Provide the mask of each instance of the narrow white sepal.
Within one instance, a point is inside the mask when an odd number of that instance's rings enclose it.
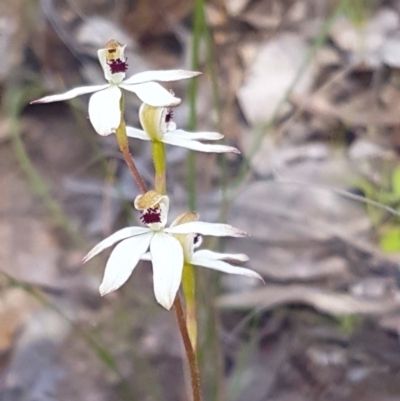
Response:
[[[88,110],[89,114],[89,118],[94,128],[99,135],[106,136],[115,133],[121,122],[121,111],[120,107],[121,91],[117,86],[113,85],[102,91],[96,93],[91,96]]]
[[[173,227],[166,228],[164,231],[173,234],[197,234],[215,236],[245,237],[249,235],[245,232],[232,226],[225,224],[203,222],[199,221],[195,221],[181,224]]]
[[[172,131],[168,131],[165,135],[177,138],[189,140],[206,140],[210,141],[217,140],[224,138],[224,135],[221,134],[216,132],[189,132],[181,129],[177,129]]]
[[[99,243],[91,250],[87,254],[82,260],[82,263],[85,263],[101,252],[105,249],[113,245],[118,242],[127,238],[143,234],[150,231],[147,227],[127,227],[116,232],[110,236],[106,238]]]
[[[147,71],[136,74],[125,80],[124,83],[130,85],[135,84],[139,84],[148,82],[152,81],[169,82],[174,81],[191,78],[196,76],[201,75],[201,72],[190,71],[180,70],[158,70],[154,71]]]
[[[101,295],[104,296],[104,295],[120,288],[129,278],[141,257],[145,253],[149,247],[150,242],[154,235],[153,231],[147,233],[126,239],[117,245],[111,254],[108,260],[103,279],[99,289]]]
[[[126,129],[128,138],[129,137],[149,141],[150,139],[148,135],[144,131],[133,127],[127,126]]]
[[[220,260],[213,260],[201,258],[197,256],[195,251],[191,263],[194,265],[208,268],[222,272],[230,274],[241,275],[249,277],[256,278],[264,282],[263,278],[256,272],[250,269],[234,266],[230,264]]]
[[[131,92],[136,93],[136,94],[142,102],[154,107],[170,107],[179,105],[181,103],[181,99],[173,96],[169,91],[164,88],[159,84],[154,82],[148,82],[140,84],[134,85],[127,85],[124,80],[124,83],[120,84],[119,86],[124,89]]]
[[[157,232],[154,236],[151,242],[150,247],[151,256],[153,267],[153,273],[154,291],[156,299],[163,307],[169,310],[172,306],[179,288],[181,280],[184,260],[183,250],[178,240],[171,236],[162,232]]]
[[[81,95],[95,92],[106,89],[110,85],[106,84],[105,85],[89,86],[75,88],[64,93],[60,94],[52,95],[44,97],[33,101],[29,104],[45,103],[56,102],[60,101],[69,100],[76,97]]]
[[[224,145],[208,144],[204,144],[200,142],[192,140],[188,140],[180,138],[175,138],[171,135],[166,134],[163,138],[162,141],[167,144],[183,147],[191,150],[210,153],[231,153],[240,154],[240,151],[236,148]]]
[[[228,260],[240,262],[246,262],[250,259],[247,255],[243,254],[238,254],[220,253],[205,249],[195,251],[196,257],[204,259],[217,260]]]

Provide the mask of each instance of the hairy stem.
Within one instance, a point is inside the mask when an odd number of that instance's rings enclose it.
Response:
[[[201,401],[200,383],[200,379],[196,356],[189,335],[185,321],[184,313],[180,299],[178,294],[175,300],[173,306],[175,313],[178,325],[180,331],[184,346],[188,362],[191,380],[191,384],[193,397],[193,401]]]
[[[122,153],[125,161],[130,169],[142,193],[147,193],[147,187],[139,173],[133,160],[133,158],[130,152],[128,138],[126,132],[126,125],[124,120],[122,117],[119,127],[117,128],[116,135],[119,146]]]

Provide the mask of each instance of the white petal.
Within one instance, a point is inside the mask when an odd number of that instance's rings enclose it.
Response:
[[[196,251],[195,254],[198,258],[214,260],[230,260],[240,262],[245,262],[249,260],[248,256],[244,254],[234,254],[222,253],[214,252],[210,250],[205,249],[203,250]]]
[[[167,82],[174,81],[191,78],[203,74],[200,72],[180,70],[157,70],[155,71],[149,71],[138,73],[124,81],[124,84],[138,84],[152,81],[156,81]]]
[[[150,261],[152,260],[151,255],[151,253],[149,252],[147,252],[141,256],[140,260],[146,261]]]
[[[82,263],[85,263],[105,249],[124,239],[135,236],[143,234],[150,231],[147,227],[127,227],[116,232],[110,236],[106,238],[99,243],[82,259]]]
[[[188,234],[195,233],[203,235],[220,236],[243,237],[249,236],[243,231],[229,225],[225,224],[203,222],[199,221],[194,221],[196,222],[191,222],[182,224],[164,229],[164,231],[173,234]]]
[[[144,234],[129,238],[118,244],[111,254],[108,260],[103,279],[99,289],[100,293],[102,296],[119,288],[127,281],[141,257],[148,249],[150,242],[154,235],[153,231]]]
[[[175,138],[171,135],[165,134],[161,142],[172,145],[182,147],[193,150],[202,152],[215,153],[233,153],[240,154],[240,151],[236,148],[224,145],[206,144],[196,141],[192,140],[188,140],[180,138]]]
[[[169,235],[162,232],[157,232],[154,236],[151,242],[150,249],[153,267],[154,292],[157,300],[163,307],[169,310],[174,302],[181,280],[184,260],[182,247],[177,239]]]
[[[264,282],[263,278],[256,272],[250,269],[234,266],[222,261],[218,260],[213,260],[196,257],[197,251],[193,256],[191,263],[195,265],[208,268],[226,273],[238,275],[243,275],[245,276],[259,279]]]
[[[80,87],[76,88],[61,94],[47,96],[31,102],[30,104],[43,103],[55,102],[59,101],[68,100],[76,97],[81,95],[95,92],[100,91],[107,88],[109,84],[104,85],[90,86]]]
[[[122,94],[120,89],[116,86],[112,85],[105,90],[96,93],[91,96],[89,103],[89,117],[92,124],[97,133],[103,136],[106,136],[116,132],[116,130],[119,126],[121,121],[120,99]]]
[[[174,137],[179,138],[190,140],[206,140],[210,141],[223,139],[222,138],[225,136],[221,134],[216,132],[188,132],[184,130],[180,129],[179,129],[172,131],[173,130],[168,131],[166,135],[170,135]]]
[[[170,107],[179,105],[181,103],[181,99],[175,97],[167,90],[160,85],[154,82],[141,83],[143,84],[132,85],[120,84],[120,87],[128,91],[135,93],[139,98],[143,102],[151,106],[156,107]]]
[[[140,139],[149,141],[150,139],[149,137],[144,131],[133,127],[128,126],[126,127],[127,135],[128,137]]]

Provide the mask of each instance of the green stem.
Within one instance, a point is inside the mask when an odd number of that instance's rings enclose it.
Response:
[[[199,56],[200,40],[203,29],[203,0],[195,0],[193,34],[192,45],[192,53],[191,68],[195,71],[199,69]],[[196,159],[194,151],[189,151],[187,159],[187,179],[188,201],[189,208],[192,210],[196,210]],[[189,105],[190,111],[188,128],[191,130],[195,130],[197,123],[197,117],[196,112],[198,81],[199,80],[195,79],[190,81],[189,86]]]
[[[200,386],[200,378],[196,355],[194,349],[190,332],[193,337],[193,330],[189,332],[182,305],[178,294],[173,306],[173,307],[183,342],[190,373],[193,401],[201,401]],[[154,187],[157,192],[161,194],[166,194],[166,158],[165,145],[159,141],[152,141],[152,153],[155,172],[155,178]],[[194,299],[194,283],[192,280],[191,285]],[[185,288],[185,281],[183,277],[183,285]],[[194,320],[196,323],[196,318],[194,315]]]
[[[155,171],[155,180],[154,187],[156,191],[160,194],[166,194],[166,157],[165,146],[163,142],[157,141],[152,141],[152,150],[153,160]]]
[[[197,342],[197,321],[196,310],[195,287],[195,274],[193,266],[189,263],[185,263],[184,265],[182,277],[182,283],[183,291],[185,296],[186,304],[186,322],[192,346],[194,350],[196,350]]]

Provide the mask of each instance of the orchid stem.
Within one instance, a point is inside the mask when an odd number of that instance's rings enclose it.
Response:
[[[197,316],[196,309],[195,286],[195,274],[193,266],[189,263],[185,263],[182,274],[182,282],[183,292],[185,297],[186,303],[186,322],[188,330],[189,336],[193,348],[196,352],[197,342]]]
[[[128,138],[126,132],[126,125],[123,117],[119,126],[116,131],[116,135],[119,147],[123,155],[124,159],[133,175],[142,193],[146,193],[148,191],[146,185],[137,169],[132,156],[129,149],[129,145]]]
[[[188,362],[191,380],[192,393],[193,397],[193,401],[201,401],[200,384],[200,377],[197,362],[196,355],[193,348],[189,335],[185,321],[184,313],[180,299],[178,295],[175,299],[173,306],[175,313],[178,325],[180,331],[184,346]]]
[[[194,346],[197,333],[196,318],[195,319],[194,288],[194,283],[192,279],[190,282],[186,283],[186,287],[191,286],[191,294],[193,291],[193,295],[190,300],[192,301],[189,306],[189,312],[192,310],[190,322],[187,318],[185,321],[185,316],[179,295],[176,296],[173,306],[177,321],[179,330],[181,334],[188,363],[191,381],[191,385],[193,397],[193,401],[201,401],[200,388],[200,382],[199,371]],[[156,141],[152,141],[152,153],[155,172],[155,178],[154,187],[157,192],[162,195],[166,194],[166,159],[165,146],[162,142]],[[183,287],[185,288],[184,276],[183,278]],[[191,333],[189,335],[188,325]],[[188,301],[185,306],[188,308]],[[184,291],[186,296],[186,291]]]
[[[156,191],[162,195],[166,194],[166,160],[165,147],[164,143],[157,141],[152,141],[152,152],[155,171],[155,182],[154,186]]]

